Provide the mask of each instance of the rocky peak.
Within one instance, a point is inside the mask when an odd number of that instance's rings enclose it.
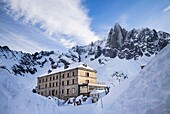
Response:
[[[7,46],[0,46],[0,50],[3,51],[10,51],[9,47]]]
[[[126,30],[124,29],[122,29],[122,28],[117,21],[114,26],[114,30],[112,27],[110,30],[109,35],[108,33],[108,38],[106,43],[106,47],[110,47],[112,49],[116,48],[117,49],[119,50],[119,48],[120,50],[124,42],[126,34]]]
[[[118,22],[117,21],[114,26],[114,30],[122,31],[120,30],[122,29]]]

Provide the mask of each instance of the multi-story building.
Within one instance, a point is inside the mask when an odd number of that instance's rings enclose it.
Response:
[[[88,96],[91,91],[98,89],[106,89],[107,86],[104,84],[99,84],[97,83],[96,74],[97,71],[84,64],[80,63],[82,64],[74,65],[73,65],[66,69],[55,70],[52,72],[48,74],[38,77],[37,87],[37,91],[39,95],[40,94],[44,96],[55,96],[61,99],[66,99],[72,97],[76,97],[82,94],[82,95],[86,95]]]

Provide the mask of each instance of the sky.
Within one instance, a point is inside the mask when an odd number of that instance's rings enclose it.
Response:
[[[0,0],[0,45],[2,46],[6,45],[13,50],[17,50],[25,52],[34,53],[34,52],[43,50],[50,51],[52,50],[57,51],[66,51],[70,48],[77,45],[86,45],[97,40],[103,39],[107,34],[111,27],[113,27],[115,22],[118,22],[121,26],[127,30],[130,30],[134,28],[140,29],[143,28],[148,27],[152,29],[161,30],[170,33],[170,1],[168,0],[47,0]]]

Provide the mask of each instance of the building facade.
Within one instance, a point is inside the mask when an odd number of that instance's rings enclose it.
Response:
[[[47,97],[48,96],[55,96],[61,99],[67,99],[71,97],[76,97],[82,94],[82,95],[86,95],[88,96],[90,92],[96,89],[105,89],[107,86],[103,84],[97,84],[96,74],[96,70],[94,70],[86,65],[87,64],[81,64],[81,65],[70,67],[67,69],[62,70],[58,71],[55,71],[49,74],[38,77],[37,84],[37,93]]]

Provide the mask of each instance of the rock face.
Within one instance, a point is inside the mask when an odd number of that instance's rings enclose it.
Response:
[[[116,48],[117,49],[121,49],[122,46],[125,40],[125,39],[127,32],[126,30],[121,28],[121,27],[117,22],[114,27],[114,28],[115,29],[111,28],[109,33],[108,36],[106,44],[106,47],[108,47],[112,49]]]
[[[152,30],[148,28],[138,29],[134,29],[130,31],[127,31],[123,28],[117,23],[116,23],[114,27],[115,28],[111,28],[108,34],[107,39],[102,40],[98,41],[86,46],[77,46],[72,48],[71,50],[73,50],[81,55],[85,55],[86,57],[90,56],[92,61],[93,60],[96,59],[102,55],[106,57],[108,57],[113,58],[118,57],[121,59],[128,59],[126,60],[133,59],[138,59],[139,57],[146,56],[150,57],[149,56],[157,54],[160,50],[164,48],[170,41],[170,34],[165,32],[159,31],[158,32],[154,29]],[[93,58],[92,55],[95,55]]]
[[[120,59],[128,59],[126,60],[132,59],[136,60],[140,57],[144,56],[148,56],[154,55],[156,54],[166,46],[170,41],[170,34],[160,31],[152,30],[148,28],[138,29],[134,29],[130,31],[127,31],[121,27],[117,22],[114,27],[115,28],[111,28],[106,39],[100,40],[85,46],[76,46],[70,49],[69,49],[67,53],[65,53],[50,51],[49,52],[45,51],[37,52],[33,54],[25,53],[19,51],[15,51],[11,50],[6,46],[0,47],[0,68],[6,69],[16,75],[24,75],[28,73],[33,74],[37,73],[37,68],[43,68],[48,65],[48,68],[46,68],[46,72],[49,72],[54,69],[62,67],[67,68],[69,64],[75,63],[76,62],[80,62],[86,59],[90,59],[92,61],[96,59],[99,61],[99,65],[104,64],[102,60],[106,60],[104,58],[102,59],[99,57],[108,57],[113,58],[117,57]]]
[[[54,69],[62,67],[65,67],[70,64],[75,62],[79,62],[79,58],[78,54],[69,52],[70,53],[65,53],[65,54],[57,52],[57,53],[53,51],[45,51],[37,52],[33,54],[25,53],[11,50],[6,46],[2,46],[4,47],[0,47],[0,60],[1,58],[0,64],[0,68],[6,69],[11,73],[15,74],[16,75],[23,75],[23,76],[28,73],[30,74],[34,74],[37,72],[37,68],[40,69],[46,67],[44,66],[49,66],[46,70],[46,72],[50,72],[53,68]]]

